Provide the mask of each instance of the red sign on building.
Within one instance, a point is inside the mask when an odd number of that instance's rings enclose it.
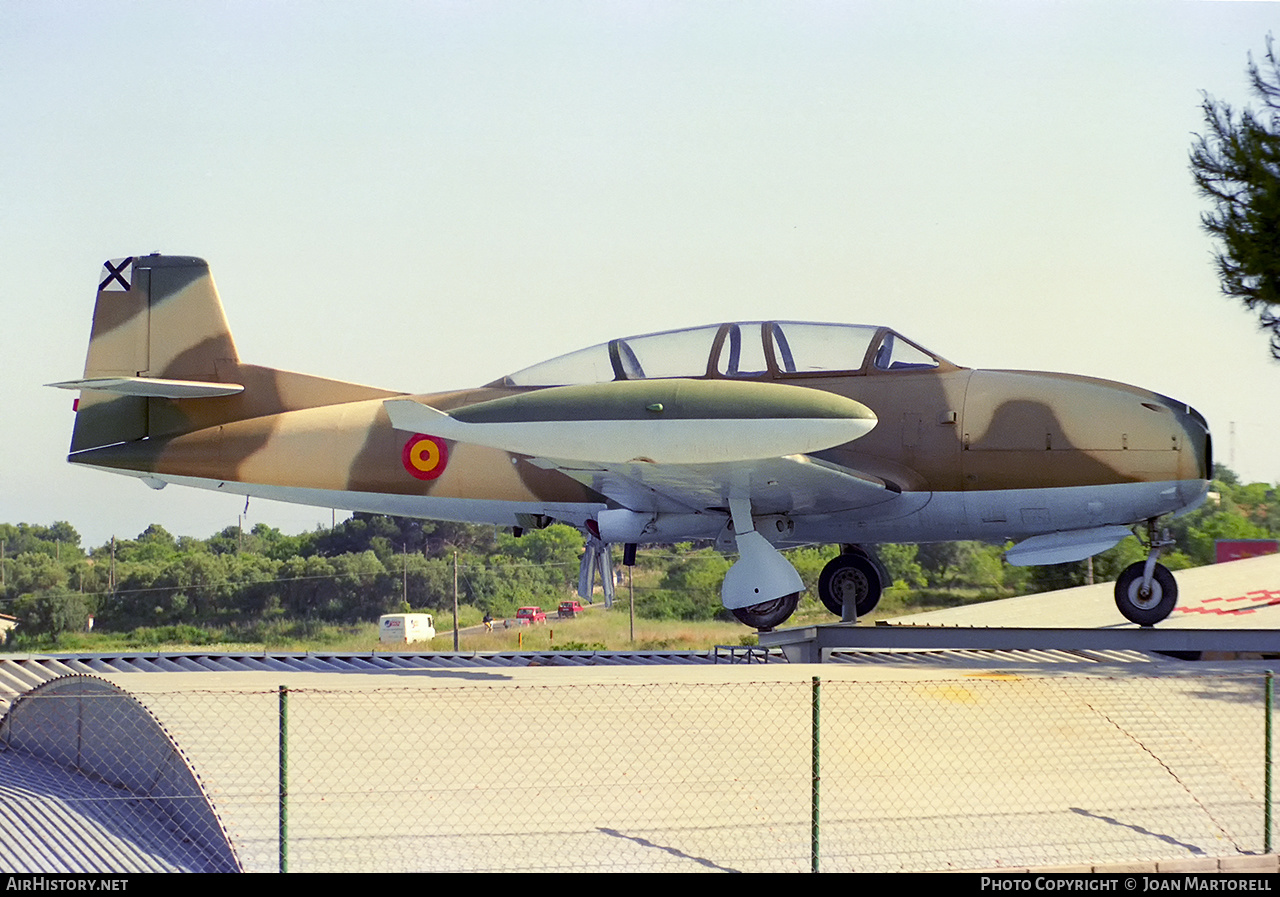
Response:
[[[1280,552],[1280,541],[1269,539],[1247,539],[1243,540],[1215,540],[1215,562],[1219,563],[1246,558],[1274,554]]]

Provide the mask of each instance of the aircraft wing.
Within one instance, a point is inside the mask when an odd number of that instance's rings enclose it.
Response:
[[[875,427],[876,417],[865,405],[832,393],[789,385],[741,381],[671,379],[615,382],[542,389],[468,406],[447,414],[415,398],[394,398],[384,403],[395,428],[498,448],[530,458],[535,465],[560,471],[635,513],[674,515],[729,512],[730,501],[748,500],[753,514],[825,514],[864,508],[894,499],[899,490],[881,480],[814,459],[807,454],[857,439]]]
[[[549,469],[556,469],[634,512],[666,514],[687,514],[714,510],[727,513],[730,499],[748,498],[755,515],[790,514],[827,514],[869,507],[898,497],[899,490],[879,479],[866,477],[799,453],[780,457],[733,463],[673,464],[622,463],[618,464],[587,464],[551,459],[537,459],[533,463]]]

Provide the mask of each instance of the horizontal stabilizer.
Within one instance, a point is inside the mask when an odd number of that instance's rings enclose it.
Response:
[[[1040,535],[1023,540],[1006,552],[1005,558],[1011,565],[1020,566],[1047,565],[1079,561],[1110,549],[1132,533],[1128,527],[1113,525],[1084,530],[1065,531]]]
[[[46,384],[47,386],[71,390],[98,390],[129,396],[179,399],[227,396],[243,392],[244,388],[242,384],[138,377],[101,377]]]

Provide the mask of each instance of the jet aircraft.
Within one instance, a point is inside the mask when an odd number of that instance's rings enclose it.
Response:
[[[972,369],[958,366],[884,326],[767,321],[732,322],[616,339],[531,366],[470,390],[410,394],[248,364],[238,354],[207,264],[198,258],[152,255],[107,261],[99,287],[83,378],[51,385],[80,391],[69,457],[72,463],[138,477],[156,489],[170,483],[332,508],[526,528],[562,521],[581,529],[586,539],[579,586],[589,596],[597,568],[611,589],[610,544],[622,544],[624,563],[634,563],[636,545],[706,539],[739,555],[722,583],[722,603],[743,623],[765,630],[780,625],[793,613],[804,584],[780,548],[831,542],[844,547],[819,577],[818,596],[829,610],[851,621],[875,608],[886,576],[868,544],[973,539],[1015,543],[1005,557],[1016,565],[1077,561],[1107,549],[1132,532],[1144,540],[1149,557],[1125,570],[1116,585],[1116,605],[1127,620],[1149,626],[1167,617],[1176,603],[1177,583],[1157,558],[1169,543],[1158,520],[1194,508],[1205,497],[1212,467],[1210,434],[1204,417],[1185,403],[1133,386],[1068,374]]]

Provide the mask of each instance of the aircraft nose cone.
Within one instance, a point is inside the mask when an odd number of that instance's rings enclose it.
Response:
[[[1207,420],[1195,409],[1187,404],[1187,415],[1189,419],[1183,423],[1188,435],[1188,441],[1196,440],[1195,444],[1200,447],[1200,466],[1201,478],[1208,480],[1213,479],[1212,439]]]
[[[1213,437],[1204,416],[1187,403],[1156,393],[1166,407],[1174,414],[1183,433],[1183,452],[1184,460],[1179,467],[1180,480],[1200,480],[1204,482],[1203,488],[1208,489],[1207,482],[1213,479]]]
[[[1198,410],[1186,403],[1161,395],[1160,397],[1177,417],[1184,433],[1185,444],[1195,461],[1187,475],[1207,481],[1213,478],[1212,439],[1210,429],[1206,419]]]

